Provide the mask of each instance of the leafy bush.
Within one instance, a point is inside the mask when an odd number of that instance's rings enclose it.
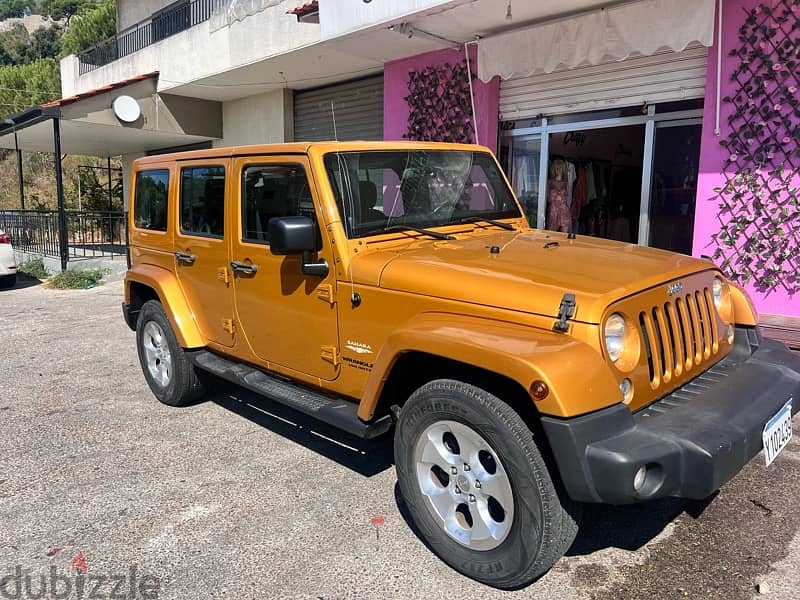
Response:
[[[46,279],[51,276],[44,266],[42,258],[33,258],[18,264],[18,273],[38,279]]]
[[[102,269],[88,269],[86,270],[67,270],[59,273],[53,276],[49,279],[48,284],[51,288],[58,289],[86,289],[94,287],[100,283],[105,271]]]

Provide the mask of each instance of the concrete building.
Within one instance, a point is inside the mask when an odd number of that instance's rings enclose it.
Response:
[[[548,227],[548,173],[556,160],[562,162],[570,182],[571,228],[579,232],[713,258],[748,287],[762,312],[773,315],[776,326],[797,328],[800,212],[797,208],[799,125],[797,57],[790,54],[799,46],[798,0],[630,0],[622,2],[585,0],[283,0],[117,0],[118,32],[115,38],[81,55],[62,59],[62,118],[86,133],[74,146],[78,152],[93,139],[92,153],[123,155],[126,170],[135,157],[174,148],[320,139],[447,139],[482,142],[496,151],[534,226]],[[120,95],[133,97],[141,115],[126,123],[111,108]],[[20,145],[34,147],[35,134],[20,131]],[[758,186],[740,183],[756,174]],[[0,128],[0,145],[8,146],[8,138]]]

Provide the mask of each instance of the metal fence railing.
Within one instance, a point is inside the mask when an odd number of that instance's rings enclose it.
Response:
[[[127,213],[120,211],[78,211],[68,210],[66,214],[67,236],[67,252],[69,258],[99,258],[126,255],[128,246]],[[0,210],[0,228],[10,236],[14,247],[22,251],[56,257],[60,257],[59,213],[55,210]]]
[[[79,54],[79,71],[81,75],[112,62],[120,58],[138,51],[157,42],[208,20],[216,10],[231,0],[187,0],[187,1],[154,15],[103,41]]]

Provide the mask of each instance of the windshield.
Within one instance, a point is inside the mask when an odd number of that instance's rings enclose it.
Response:
[[[425,228],[457,223],[474,218],[497,219],[521,217],[521,212],[490,154],[484,152],[411,150],[407,151],[375,151],[330,153],[325,155],[325,167],[349,238],[378,234],[390,227],[397,228],[403,226]]]

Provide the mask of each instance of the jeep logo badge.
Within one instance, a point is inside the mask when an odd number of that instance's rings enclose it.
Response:
[[[672,296],[682,292],[684,288],[683,284],[679,282],[675,282],[677,283],[670,284],[667,289],[668,296]]]

